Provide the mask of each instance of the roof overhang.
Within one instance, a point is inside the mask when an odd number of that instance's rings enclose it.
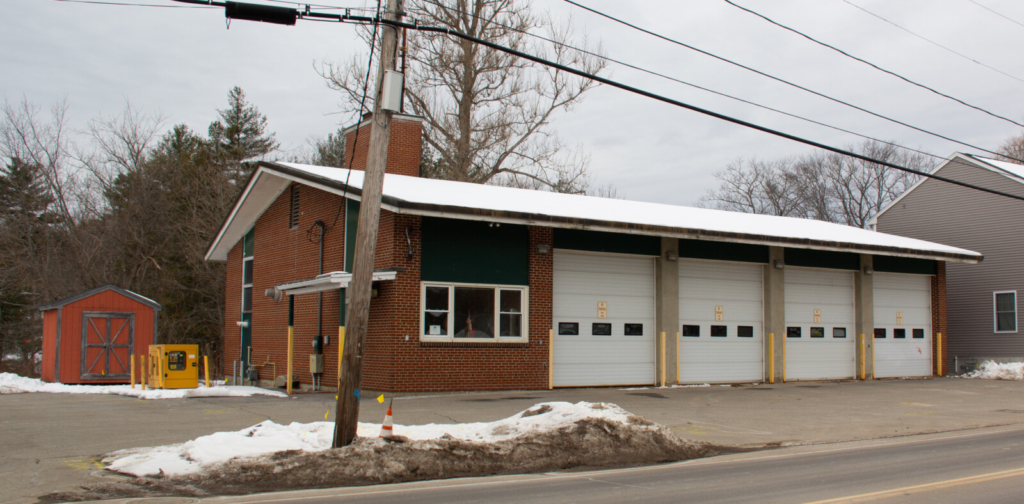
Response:
[[[980,263],[984,257],[979,254],[968,254],[887,246],[760,234],[727,232],[683,227],[651,225],[552,215],[540,213],[507,211],[408,201],[384,194],[381,209],[403,214],[541,226],[545,227],[601,231],[639,235],[751,244],[870,254],[967,263]],[[256,170],[208,249],[205,260],[226,261],[229,250],[239,241],[271,203],[294,181],[351,199],[361,200],[361,187],[278,163],[260,162]]]
[[[277,293],[284,295],[295,295],[322,292],[347,288],[352,278],[352,273],[341,271],[336,271],[319,275],[312,279],[282,283],[272,288],[273,292],[268,291],[268,295],[273,293],[275,299]],[[396,279],[398,271],[394,270],[379,270],[373,272],[372,281],[387,281]]]

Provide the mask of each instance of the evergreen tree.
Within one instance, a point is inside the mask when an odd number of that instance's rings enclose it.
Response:
[[[208,132],[210,141],[214,149],[218,163],[222,164],[228,175],[239,187],[252,172],[257,160],[265,156],[279,147],[274,134],[267,131],[267,119],[256,106],[247,102],[243,90],[236,86],[228,93],[228,108],[218,110],[220,119],[210,124]]]

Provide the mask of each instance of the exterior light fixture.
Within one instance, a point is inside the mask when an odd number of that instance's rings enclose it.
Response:
[[[549,244],[542,243],[538,243],[535,247],[536,253],[540,255],[546,255],[550,253],[551,247]]]
[[[870,266],[866,266],[862,269],[864,274],[869,276],[873,275],[874,271],[874,269]]]
[[[665,255],[667,261],[677,261],[679,257],[678,252],[674,251],[666,251]]]
[[[275,287],[272,287],[265,290],[265,296],[275,301],[281,301],[283,293]]]
[[[784,269],[785,265],[783,261],[781,260],[775,260],[774,263],[774,268],[777,269]]]

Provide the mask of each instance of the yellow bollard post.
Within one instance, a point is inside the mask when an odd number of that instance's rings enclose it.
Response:
[[[135,383],[136,385],[135,376],[135,355],[130,353],[130,368],[131,384],[131,388],[135,390]]]
[[[663,330],[660,334],[660,387],[666,387],[666,374],[667,376],[666,363],[667,360],[666,355],[666,334]]]
[[[942,333],[937,333],[937,346],[936,350],[937,360],[937,368],[938,376],[943,376],[943,370],[942,347]],[[955,369],[954,373],[958,372]]]
[[[861,333],[860,338],[860,360],[861,366],[860,378],[862,381],[866,379],[866,335]]]
[[[337,375],[339,379],[339,385],[340,381],[342,368],[344,346],[345,334],[345,326],[339,326],[339,333],[338,337],[339,341],[338,358],[338,368]]]
[[[549,361],[548,365],[549,373],[549,390],[553,389],[553,346],[554,341],[553,336],[553,329],[549,329]]]
[[[680,332],[677,332],[677,341],[676,370],[676,384],[679,385],[680,383],[680,355],[681,337]]]
[[[205,384],[208,389],[210,386],[209,371],[208,360],[208,356],[204,355],[204,368]]]
[[[141,386],[142,390],[146,390],[147,386],[148,369],[146,366],[146,355],[139,355],[141,371]]]
[[[774,364],[775,360],[774,347],[774,333],[770,333],[769,336],[769,383],[774,385],[775,381],[775,373]]]
[[[786,370],[786,337],[782,337],[782,379],[783,383],[787,383]]]

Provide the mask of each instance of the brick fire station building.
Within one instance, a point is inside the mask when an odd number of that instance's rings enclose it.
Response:
[[[554,387],[746,382],[785,378],[792,380],[927,376],[940,372],[945,328],[945,263],[978,263],[983,256],[970,250],[817,221],[498,187],[420,178],[421,120],[415,116],[395,115],[388,154],[362,388],[393,392],[522,389]],[[294,302],[295,378],[305,386],[317,381],[332,389],[337,381],[339,326],[343,326],[367,143],[361,141],[350,170],[283,163],[260,163],[209,247],[206,260],[227,262],[224,370],[245,369],[265,381],[285,374],[289,298]],[[310,354],[323,354],[323,373],[314,377]],[[350,150],[354,128],[370,128],[367,120],[347,131]]]

